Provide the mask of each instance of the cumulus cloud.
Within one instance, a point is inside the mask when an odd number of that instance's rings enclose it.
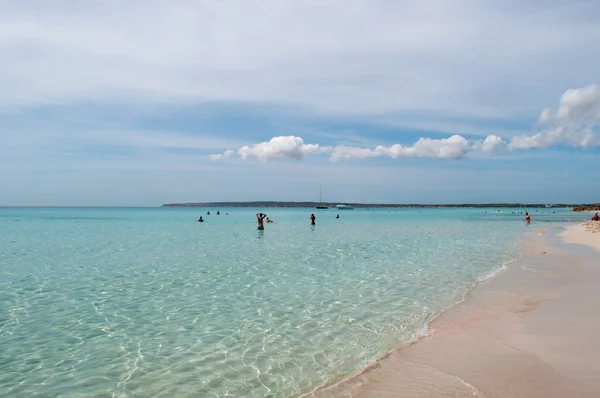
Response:
[[[305,156],[311,154],[316,154],[322,151],[318,144],[304,144],[302,137],[290,136],[281,136],[279,137],[273,137],[270,141],[250,146],[244,146],[239,149],[238,152],[242,159],[245,159],[254,157],[260,160],[270,160],[283,157],[288,157],[299,160]]]
[[[562,96],[559,105],[558,109],[554,115],[550,114],[550,118],[562,121],[576,122],[581,124],[598,123],[600,120],[600,86],[592,84],[581,88],[567,90]]]
[[[220,154],[213,154],[209,155],[209,158],[212,160],[217,160],[230,157],[236,152],[232,150],[227,150]]]
[[[543,148],[556,145],[567,145],[585,148],[600,144],[596,138],[594,130],[600,123],[600,85],[589,85],[584,87],[568,90],[561,96],[557,110],[553,112],[549,109],[543,109],[537,122],[542,126],[543,131],[529,136],[518,136],[513,138],[509,145],[509,149],[520,149]]]
[[[389,157],[393,158],[416,157],[457,159],[463,157],[468,153],[470,146],[469,141],[460,135],[454,135],[450,137],[442,139],[420,138],[416,143],[411,146],[404,146],[397,144],[388,147],[384,146],[378,146],[374,149],[344,146],[337,146],[331,150],[331,160],[336,161],[346,159],[362,159],[374,157]]]
[[[369,148],[342,145],[336,146],[321,146],[317,144],[305,144],[301,137],[287,136],[273,137],[270,141],[243,147],[237,150],[237,154],[243,159],[255,158],[266,161],[286,157],[299,160],[308,155],[329,154],[331,161],[337,161],[351,159],[363,159],[379,157],[401,158],[414,157],[445,159],[459,159],[465,156],[470,152],[478,151],[491,152],[503,146],[504,142],[497,136],[488,136],[485,140],[472,142],[459,135],[454,135],[448,138],[439,139],[421,138],[411,146],[405,146],[398,144],[390,146],[378,146],[373,149]],[[226,153],[233,155],[233,151],[229,150],[222,154],[211,155],[211,159],[216,160],[222,159]]]
[[[590,129],[578,130],[574,131],[562,126],[558,126],[549,130],[529,136],[518,136],[513,138],[508,146],[511,149],[522,149],[545,148],[557,145],[566,145],[585,148],[592,146],[598,145],[594,132]]]
[[[480,140],[473,144],[473,148],[478,149],[486,153],[491,153],[501,149],[505,147],[506,143],[501,137],[494,135],[488,135],[484,140]]]
[[[229,157],[236,153],[244,160],[251,158],[255,158],[263,161],[267,161],[284,157],[287,157],[299,160],[303,158],[307,155],[323,153],[329,149],[321,147],[317,144],[305,144],[301,137],[293,136],[280,136],[274,137],[269,141],[256,144],[249,146],[247,145],[240,148],[236,151],[231,150],[227,150],[221,154],[215,154],[208,156],[213,160],[217,160]]]
[[[446,158],[456,159],[464,157],[469,150],[470,142],[460,135],[454,135],[448,138],[442,139],[421,138],[416,142],[412,148],[407,148],[403,151],[397,148],[391,152],[392,157],[418,156],[419,157]]]

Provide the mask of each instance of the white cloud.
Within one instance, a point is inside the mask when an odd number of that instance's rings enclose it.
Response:
[[[600,27],[594,2],[544,1],[499,2],[430,0],[417,2],[376,0],[330,1],[304,0],[190,1],[186,0],[131,2],[113,0],[90,2],[36,2],[36,8],[24,1],[8,0],[0,3],[0,59],[5,60],[0,77],[0,105],[31,105],[96,101],[168,102],[187,101],[254,101],[294,105],[323,113],[376,114],[418,110],[470,115],[511,115],[541,108],[546,96],[561,87],[582,84],[596,78],[600,65],[600,54],[590,50],[589,43],[600,42]]]
[[[600,86],[594,85],[589,85],[584,87],[568,90],[561,96],[557,110],[553,112],[549,109],[544,109],[537,122],[543,126],[544,131],[528,136],[518,136],[513,138],[509,145],[509,149],[520,149],[543,148],[556,145],[567,145],[585,148],[599,144],[593,131],[600,123]]]
[[[596,85],[590,85],[580,88],[567,90],[561,97],[558,109],[553,118],[560,121],[574,122],[582,124],[597,124],[600,120],[600,86]]]
[[[469,141],[460,135],[454,135],[448,138],[442,139],[421,138],[414,144],[413,148],[408,148],[404,151],[400,150],[392,152],[392,157],[417,156],[421,157],[444,158],[449,158],[456,159],[465,156],[469,149]]]
[[[598,143],[592,130],[579,130],[573,131],[561,126],[558,126],[544,132],[529,136],[522,136],[514,137],[508,146],[509,149],[522,149],[545,148],[557,145],[566,145],[586,148],[592,146],[599,144]]]
[[[384,146],[378,146],[374,149],[343,146],[334,147],[331,153],[331,159],[335,161],[345,159],[362,159],[372,157],[389,157],[393,158],[416,157],[457,159],[463,157],[468,153],[470,144],[468,140],[459,135],[454,135],[450,137],[442,139],[421,138],[413,145],[408,147],[397,144],[388,147]]]
[[[384,146],[377,146],[373,149],[369,148],[342,145],[336,146],[321,146],[317,144],[305,144],[301,137],[291,136],[273,137],[270,141],[243,147],[237,150],[237,154],[244,160],[254,158],[265,161],[286,157],[299,160],[308,155],[329,154],[332,161],[351,159],[363,159],[379,157],[403,158],[414,157],[445,159],[458,159],[464,157],[470,152],[478,151],[491,152],[502,147],[504,143],[499,137],[489,136],[483,141],[472,142],[459,135],[454,135],[448,138],[439,139],[421,138],[411,146],[405,146],[397,144],[388,147]],[[218,160],[231,155],[235,152],[227,149],[223,154],[210,155],[211,160]]]
[[[220,154],[213,154],[209,155],[209,158],[212,160],[217,160],[230,157],[236,152],[232,150],[227,150]]]
[[[270,141],[257,144],[250,146],[244,146],[239,148],[237,152],[242,159],[255,158],[266,161],[283,157],[287,157],[299,160],[305,156],[311,154],[316,154],[321,153],[327,149],[322,148],[317,144],[304,144],[302,137],[290,136],[282,136],[278,137],[273,137]]]
[[[472,145],[473,147],[482,151],[488,153],[494,152],[503,148],[506,146],[506,142],[501,138],[495,135],[489,135],[483,140],[478,141]]]

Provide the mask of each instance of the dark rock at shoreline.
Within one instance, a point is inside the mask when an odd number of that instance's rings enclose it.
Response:
[[[578,212],[598,211],[600,211],[600,203],[595,203],[597,204],[588,204],[584,205],[576,206],[573,207],[573,211]]]

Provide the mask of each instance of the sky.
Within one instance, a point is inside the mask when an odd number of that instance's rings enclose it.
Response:
[[[267,200],[288,201],[318,201],[321,186],[324,201],[376,203],[600,203],[600,51],[600,5],[597,1],[521,0],[411,0],[243,0],[19,1],[0,1],[0,206],[159,206],[164,203]]]

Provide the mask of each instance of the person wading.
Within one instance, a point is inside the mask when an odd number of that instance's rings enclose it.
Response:
[[[267,215],[261,212],[262,213],[257,213],[256,215],[258,223],[258,230],[264,230],[263,220],[267,217]]]

